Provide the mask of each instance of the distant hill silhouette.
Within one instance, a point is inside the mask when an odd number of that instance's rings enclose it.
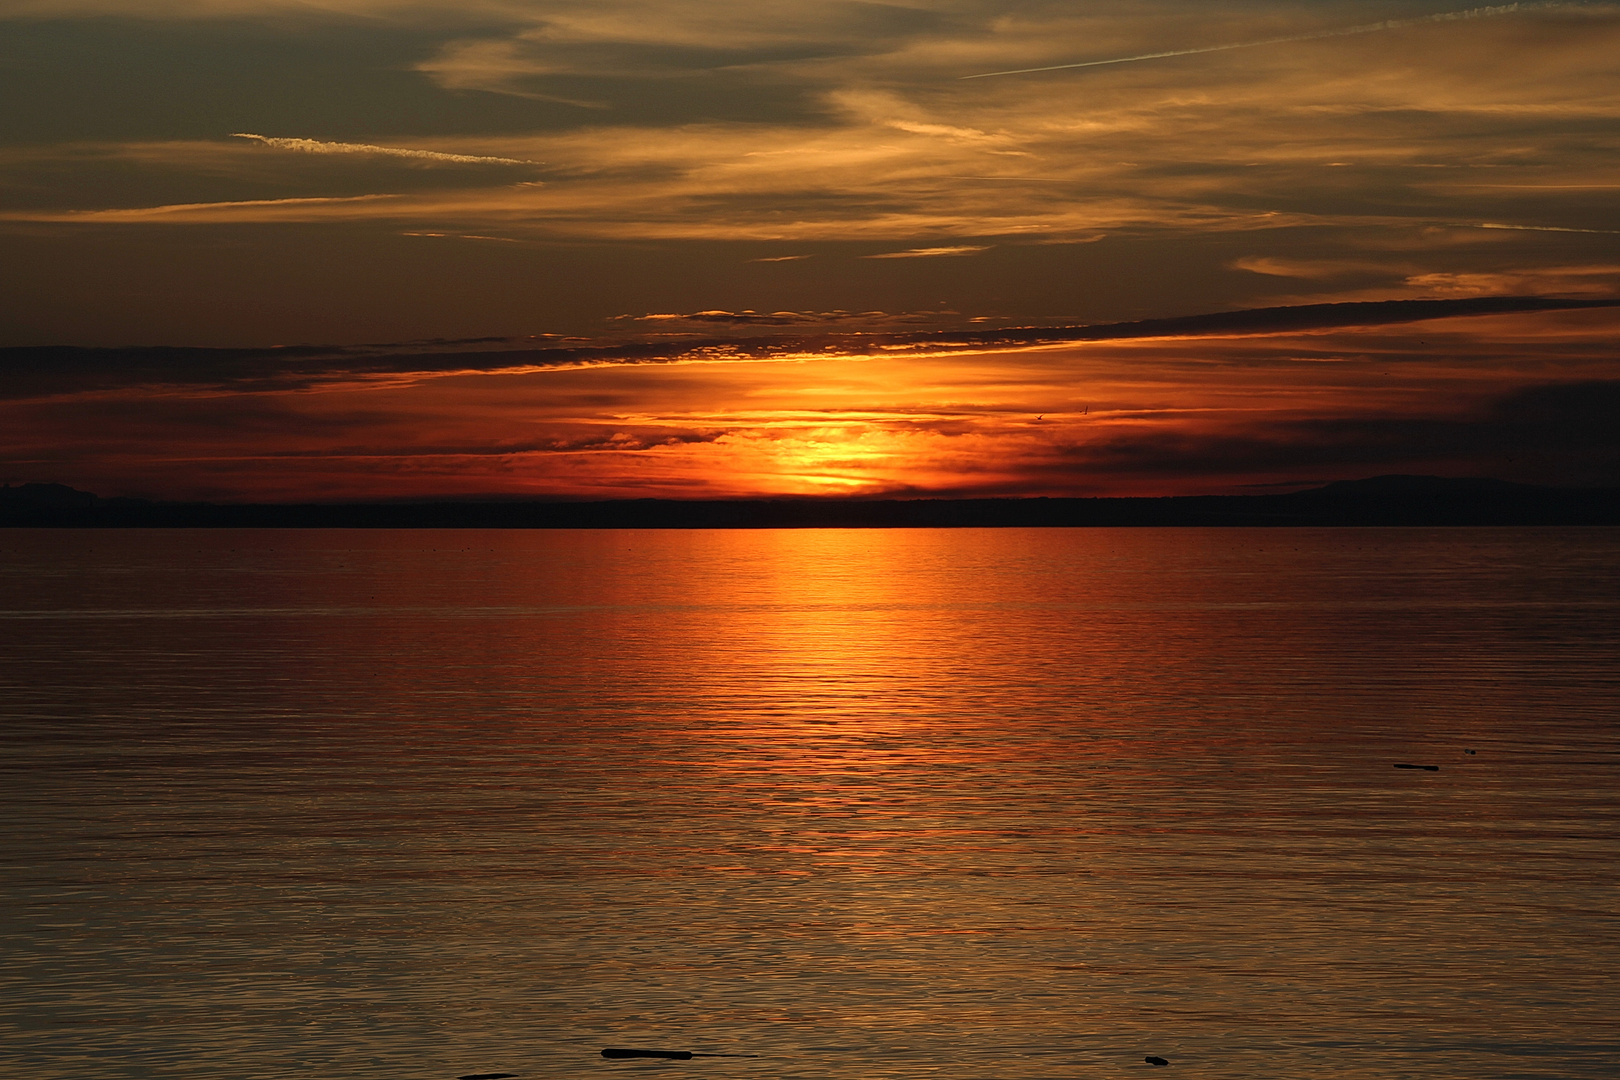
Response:
[[[96,496],[61,484],[29,483],[16,487],[7,485],[0,489],[0,509],[9,508],[19,510],[30,508],[71,509],[87,509],[96,506],[101,500]]]
[[[786,499],[682,501],[647,499],[565,503],[510,500],[452,502],[312,504],[230,504],[153,502],[131,499],[105,499],[55,483],[0,487],[0,527],[480,528],[665,528],[1215,526],[1391,526],[1620,525],[1620,489],[1556,489],[1493,479],[1387,475],[1283,494],[1134,498],[905,499],[901,500]]]
[[[1474,494],[1512,497],[1538,491],[1568,490],[1542,487],[1489,478],[1448,478],[1420,475],[1390,474],[1360,480],[1336,481],[1314,490],[1328,495],[1343,496],[1409,495],[1414,494],[1440,495]]]

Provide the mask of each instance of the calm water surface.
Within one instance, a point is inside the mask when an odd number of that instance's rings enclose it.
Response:
[[[679,532],[0,531],[0,730],[5,962],[0,971],[0,1064],[15,1075],[128,1078],[451,1077],[475,1071],[600,1080],[1058,1080],[1142,1075],[1148,1053],[1171,1059],[1167,1077],[1612,1078],[1620,1067],[1615,974],[1620,954],[1620,530],[1007,530]],[[608,1044],[759,1054],[760,1058],[647,1063],[602,1061]]]

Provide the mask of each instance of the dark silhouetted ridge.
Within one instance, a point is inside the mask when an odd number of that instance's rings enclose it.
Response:
[[[1489,478],[1468,477],[1450,478],[1403,474],[1389,474],[1365,479],[1333,482],[1317,490],[1326,495],[1349,497],[1381,497],[1410,495],[1437,496],[1482,495],[1510,498],[1538,491],[1559,490]]]

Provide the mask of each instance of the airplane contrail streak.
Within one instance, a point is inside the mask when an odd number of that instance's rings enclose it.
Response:
[[[1570,6],[1558,0],[1548,2],[1516,3],[1483,7],[1411,18],[1390,20],[1357,26],[1268,39],[1065,64],[1002,71],[961,76],[962,80],[1051,71],[1085,68],[1272,45],[1378,32],[1420,25],[1494,17],[1521,12]]]

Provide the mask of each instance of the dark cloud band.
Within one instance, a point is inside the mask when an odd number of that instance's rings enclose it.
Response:
[[[618,365],[740,362],[865,356],[879,350],[887,356],[969,350],[988,351],[1080,342],[1260,335],[1406,323],[1445,318],[1612,307],[1620,306],[1620,300],[1500,296],[1442,300],[1405,300],[1289,306],[1086,326],[1022,327],[964,331],[778,333],[739,339],[716,338],[526,347],[527,341],[483,338],[479,349],[443,349],[430,344],[411,346],[304,346],[261,349],[21,347],[0,349],[0,395],[14,399],[139,388],[188,388],[259,392],[287,391],[355,381],[423,378],[459,374],[499,374]]]

